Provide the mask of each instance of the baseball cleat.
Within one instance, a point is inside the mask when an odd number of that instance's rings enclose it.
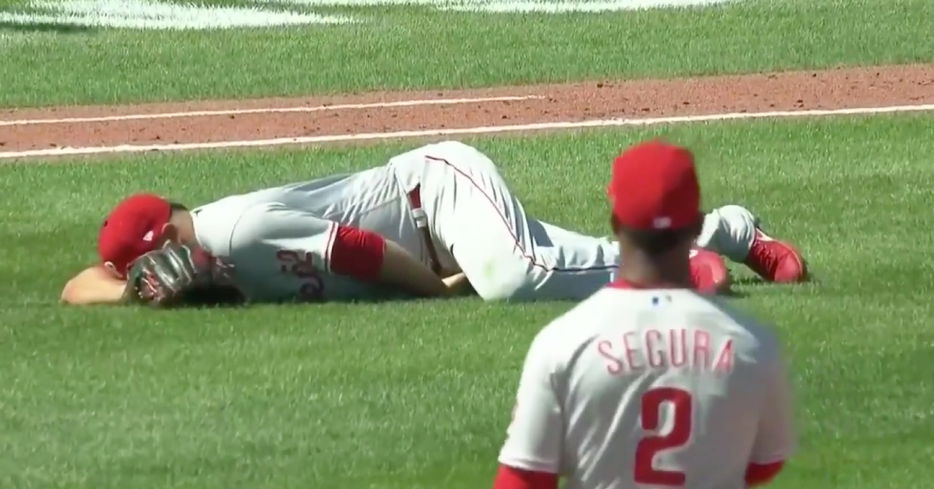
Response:
[[[799,251],[789,243],[772,238],[757,228],[753,243],[744,263],[750,268],[767,281],[779,283],[787,283],[800,282],[807,279],[807,270],[805,262]]]
[[[697,291],[704,294],[715,294],[728,292],[730,288],[731,282],[729,271],[724,260],[719,254],[700,248],[692,248],[690,256],[690,269],[692,281]]]

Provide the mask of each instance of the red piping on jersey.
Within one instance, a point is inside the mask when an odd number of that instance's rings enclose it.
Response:
[[[532,471],[501,465],[494,482],[493,489],[558,489],[558,475],[553,473]],[[783,468],[784,462],[780,461],[769,464],[749,464],[745,476],[745,481],[750,487],[762,485],[772,481]]]
[[[619,267],[614,265],[580,268],[565,268],[549,267],[536,261],[534,254],[530,254],[522,247],[520,239],[513,232],[510,228],[508,220],[496,206],[495,201],[466,173],[458,168],[447,160],[443,158],[425,155],[428,160],[439,162],[447,165],[470,182],[486,199],[502,221],[508,232],[514,241],[515,245],[522,253],[522,257],[529,261],[535,267],[540,268],[546,271],[563,272],[578,272],[615,269]]]
[[[529,471],[512,467],[501,464],[492,489],[558,489],[558,475],[546,472]]]
[[[360,280],[372,282],[379,278],[385,254],[385,241],[383,237],[373,232],[346,226],[337,225],[334,240],[331,250],[331,272],[350,276]]]

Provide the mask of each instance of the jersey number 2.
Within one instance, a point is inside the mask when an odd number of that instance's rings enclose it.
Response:
[[[685,484],[686,477],[683,472],[653,469],[653,459],[658,452],[684,445],[690,438],[692,426],[692,401],[690,393],[681,389],[666,387],[650,389],[642,395],[641,402],[641,427],[647,431],[658,431],[661,406],[665,403],[670,403],[674,409],[672,428],[668,434],[643,437],[638,443],[635,454],[634,471],[634,479],[636,483],[679,487]]]

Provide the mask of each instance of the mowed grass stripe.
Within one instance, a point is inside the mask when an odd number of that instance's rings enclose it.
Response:
[[[0,487],[183,488],[278,487],[471,488],[489,485],[508,418],[521,361],[534,332],[571,303],[486,304],[474,299],[171,311],[124,308],[68,309],[55,305],[55,295],[67,274],[94,259],[93,242],[102,214],[124,194],[146,187],[194,204],[235,192],[379,164],[411,145],[395,144],[357,148],[142,156],[101,163],[15,165],[0,168],[5,245],[1,248],[0,357],[8,361],[0,393]],[[853,488],[908,487],[930,477],[934,380],[924,366],[934,352],[931,245],[925,234],[934,169],[923,156],[934,150],[927,135],[934,116],[919,115],[789,122],[768,121],[472,140],[497,160],[530,213],[593,235],[607,233],[604,187],[611,159],[623,145],[658,135],[696,148],[707,207],[736,201],[758,210],[769,229],[798,243],[807,254],[816,280],[808,285],[786,287],[758,284],[738,267],[740,306],[773,319],[788,347],[796,388],[802,447],[775,488]]]
[[[789,1],[749,0],[717,7],[586,14],[487,14],[438,11],[423,7],[316,8],[326,13],[353,12],[367,21],[349,25],[183,32],[159,32],[92,28],[72,30],[43,26],[31,29],[0,25],[0,43],[4,69],[0,70],[0,107],[301,95],[368,90],[457,88],[566,81],[679,76],[818,68],[846,65],[915,63],[934,61],[923,42],[934,29],[934,3],[927,0],[895,0],[881,3],[874,0],[801,0]]]

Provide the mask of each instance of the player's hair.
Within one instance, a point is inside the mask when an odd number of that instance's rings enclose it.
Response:
[[[228,286],[213,286],[198,287],[185,291],[182,296],[181,301],[184,305],[191,306],[233,306],[245,304],[246,299],[240,291],[234,287]]]
[[[170,208],[173,213],[177,211],[187,211],[188,209],[187,207],[180,203],[176,202],[169,202]]]
[[[674,230],[644,230],[632,229],[620,223],[612,214],[610,220],[613,231],[617,234],[625,234],[635,246],[650,256],[657,256],[666,253],[685,241],[692,241],[700,232],[703,220],[702,216],[698,216],[697,224]]]

